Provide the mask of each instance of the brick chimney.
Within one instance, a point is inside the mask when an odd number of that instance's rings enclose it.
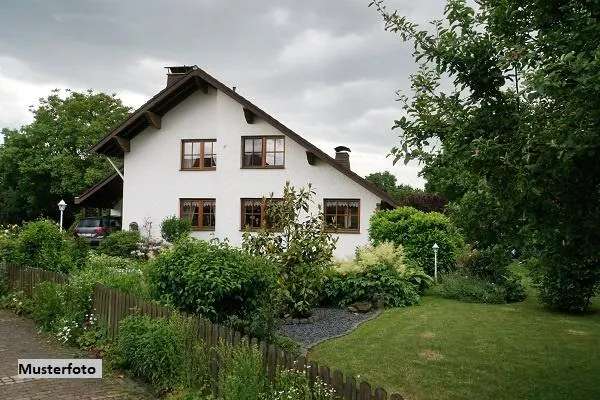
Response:
[[[350,161],[349,154],[347,154],[351,151],[348,147],[344,146],[339,146],[335,147],[335,157],[336,162],[350,170]]]
[[[167,77],[167,86],[169,86],[176,82],[188,73],[198,68],[196,65],[192,66],[188,66],[182,65],[184,66],[176,66],[164,67],[168,70]]]

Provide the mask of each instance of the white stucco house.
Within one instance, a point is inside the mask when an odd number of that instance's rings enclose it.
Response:
[[[297,187],[311,184],[316,193],[315,202],[322,206],[326,217],[326,228],[339,237],[336,258],[352,256],[357,245],[368,243],[368,219],[377,209],[395,206],[393,199],[386,193],[350,170],[349,149],[342,146],[336,148],[336,158],[331,157],[288,128],[239,94],[196,66],[168,67],[167,86],[132,114],[120,125],[94,146],[93,151],[107,156],[123,158],[122,178],[120,171],[81,194],[74,202],[83,206],[111,207],[122,200],[123,228],[135,221],[140,227],[148,219],[152,221],[154,234],[159,235],[160,223],[165,217],[172,215],[190,219],[194,228],[193,236],[208,239],[212,237],[226,238],[233,244],[240,244],[244,229],[260,229],[268,202],[264,198],[281,196],[286,181]]]

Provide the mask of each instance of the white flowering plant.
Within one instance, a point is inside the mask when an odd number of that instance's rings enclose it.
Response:
[[[137,244],[137,249],[133,250],[131,254],[138,259],[145,260],[153,259],[163,250],[170,247],[170,244],[162,239],[153,237],[152,232],[152,221],[147,218],[144,222],[142,229],[144,234],[140,236],[140,240]]]
[[[4,225],[0,224],[0,237],[16,237],[20,231],[20,226],[16,224],[8,224]]]
[[[283,369],[278,371],[275,381],[272,386],[271,394],[263,400],[334,400],[339,398],[336,394],[335,390],[321,379],[317,377],[311,385],[306,370],[288,369]]]

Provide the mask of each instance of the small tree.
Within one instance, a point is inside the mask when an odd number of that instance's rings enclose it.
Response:
[[[314,203],[312,199],[315,194],[310,185],[306,188],[296,189],[287,182],[284,188],[283,198],[279,201],[271,200],[266,211],[266,217],[269,224],[263,223],[264,228],[255,233],[243,232],[243,248],[252,254],[263,256],[276,262],[280,265],[280,280],[281,296],[284,308],[287,312],[300,316],[305,316],[309,315],[318,297],[323,281],[325,269],[330,265],[337,239],[323,230],[324,224],[324,216],[319,205],[317,214],[313,214],[309,211],[310,205]]]

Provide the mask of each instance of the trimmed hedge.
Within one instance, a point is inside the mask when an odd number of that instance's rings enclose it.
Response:
[[[377,244],[389,241],[397,245],[403,246],[407,261],[415,266],[423,268],[426,273],[433,276],[434,270],[434,254],[432,248],[433,244],[437,243],[439,247],[438,254],[438,273],[448,272],[454,269],[458,257],[464,250],[465,246],[464,239],[457,229],[445,215],[435,212],[425,213],[410,207],[402,207],[392,210],[380,211],[371,216],[369,234],[373,243]]]

